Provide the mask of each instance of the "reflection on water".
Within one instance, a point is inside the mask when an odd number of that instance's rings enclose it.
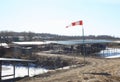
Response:
[[[83,44],[83,40],[67,40],[65,41],[46,41],[46,43],[56,43],[66,45],[70,45],[79,44]],[[97,40],[91,39],[88,39],[84,40],[84,43],[108,43],[113,41],[110,40]]]

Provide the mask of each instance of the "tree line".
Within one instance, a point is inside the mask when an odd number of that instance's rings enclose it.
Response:
[[[0,42],[4,42],[9,43],[13,41],[37,41],[52,40],[65,40],[78,39],[82,39],[82,36],[69,36],[61,35],[46,33],[42,33],[28,32],[20,32],[6,31],[0,31]],[[108,35],[99,35],[97,36],[93,35],[89,35],[84,37],[86,38],[84,39],[103,39],[112,40],[116,40],[120,39],[119,37],[116,37]]]

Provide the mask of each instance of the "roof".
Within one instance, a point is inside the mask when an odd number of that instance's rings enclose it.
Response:
[[[0,58],[0,61],[6,61],[19,62],[35,62],[35,60],[28,60],[22,59],[10,58]]]
[[[20,45],[42,45],[47,43],[40,41],[38,41],[32,42],[34,41],[30,42],[12,42],[13,44]]]

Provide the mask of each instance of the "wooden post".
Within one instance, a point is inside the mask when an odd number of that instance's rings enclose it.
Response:
[[[28,78],[29,76],[29,63],[27,63],[28,67]]]
[[[13,76],[14,74],[13,78],[13,82],[15,82],[15,61],[13,64]]]
[[[104,51],[107,49],[101,51],[103,51],[103,58],[104,56]]]
[[[2,82],[2,61],[0,61],[0,82]]]

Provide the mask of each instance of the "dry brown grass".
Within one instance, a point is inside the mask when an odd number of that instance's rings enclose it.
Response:
[[[119,57],[118,59],[107,59],[91,58],[86,58],[86,62],[87,61],[91,63],[84,66],[77,67],[66,70],[64,70],[54,71],[54,73],[50,73],[50,75],[46,77],[41,77],[27,78],[17,82],[120,82],[120,61]],[[75,59],[78,61],[83,61],[83,58],[81,57],[76,57]]]

